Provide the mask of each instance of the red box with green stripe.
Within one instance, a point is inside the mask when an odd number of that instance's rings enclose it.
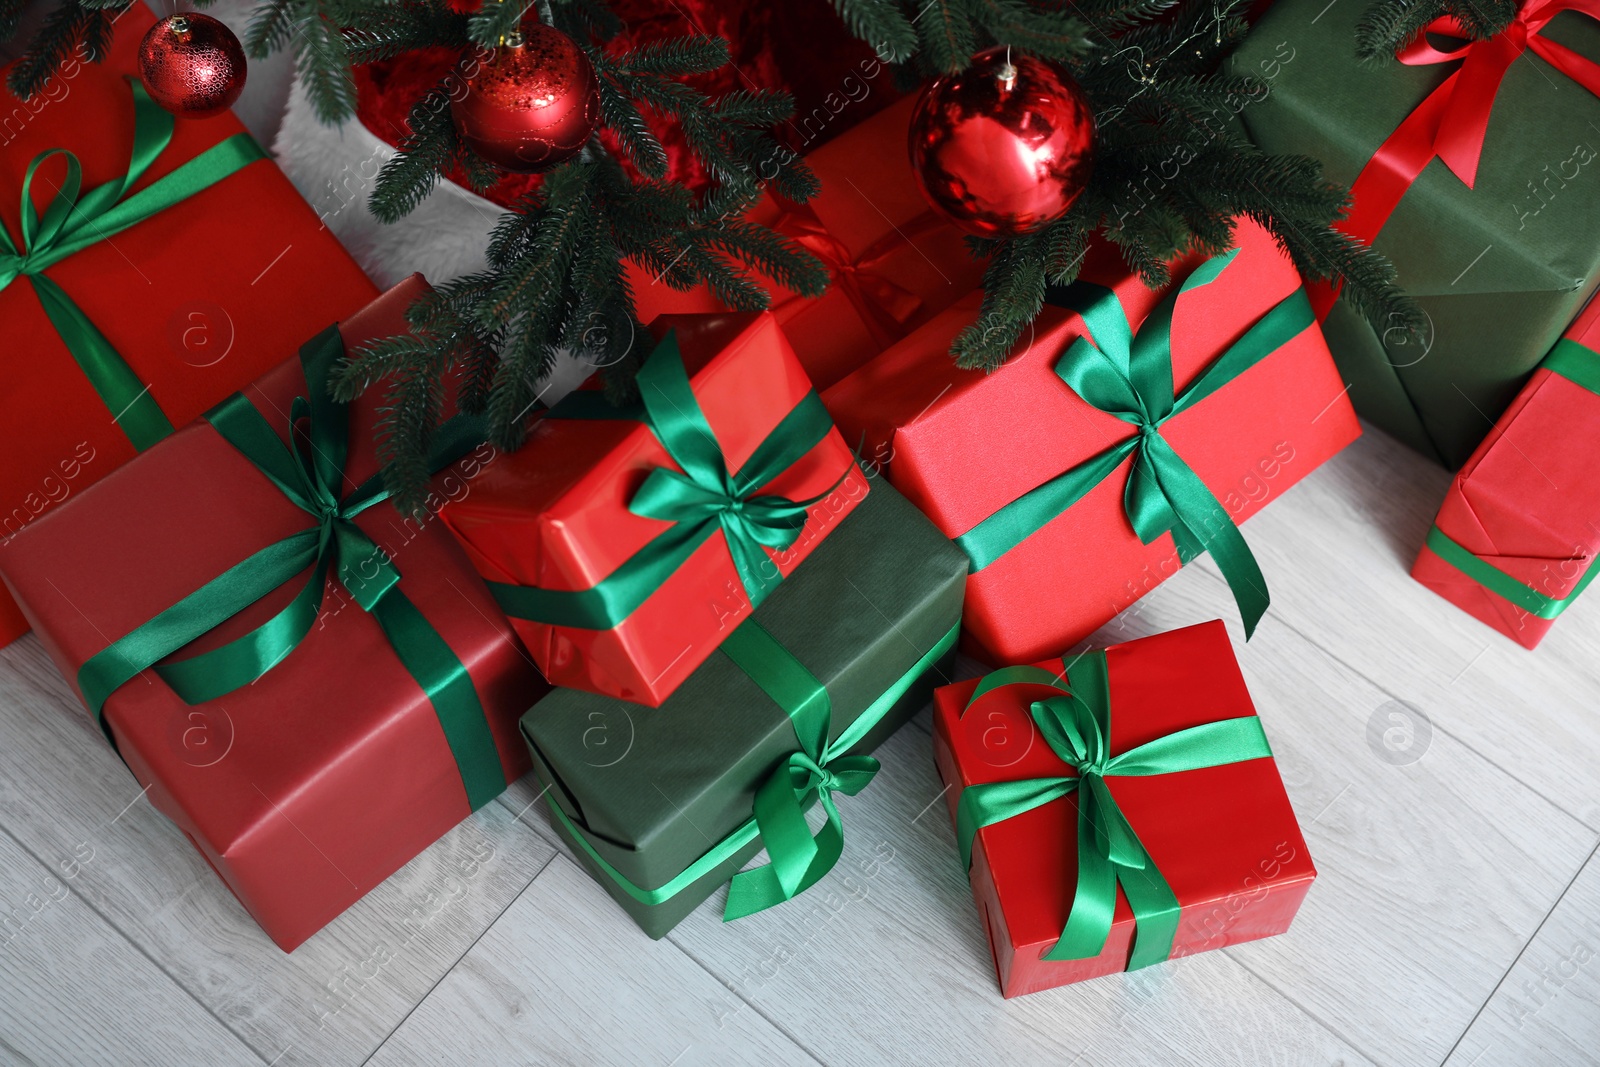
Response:
[[[1559,341],[1453,480],[1411,572],[1414,578],[1476,618],[1529,649],[1536,647],[1565,610],[1575,604],[1598,570],[1593,564],[1600,547],[1600,479],[1595,478],[1595,457],[1600,454],[1600,302],[1589,306]]]
[[[997,671],[934,691],[934,747],[961,854],[991,946],[1002,994],[1008,998],[1286,932],[1317,875],[1223,624],[1214,621],[1076,655]]]

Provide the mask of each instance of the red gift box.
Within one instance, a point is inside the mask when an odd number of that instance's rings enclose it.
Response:
[[[318,329],[372,300],[377,291],[271,161],[261,157],[176,204],[45,267],[41,277],[67,295],[131,371],[130,382],[149,387],[137,404],[108,405],[67,346],[26,272],[13,276],[7,268],[8,249],[0,241],[0,312],[7,358],[0,395],[0,419],[8,428],[5,455],[0,461],[0,538],[9,535],[130,459],[137,449],[116,421],[153,399],[172,426],[180,427],[229,394],[257,380]],[[127,77],[137,74],[137,45],[155,17],[140,3],[119,13],[108,56],[98,65],[71,58],[40,94],[22,103],[0,86],[0,226],[21,253],[41,250],[22,241],[21,199],[30,162],[51,149],[68,148],[82,164],[80,209],[68,216],[68,226],[87,227],[81,208],[89,191],[127,175],[134,141],[134,94]],[[241,137],[245,154],[260,152],[232,113],[204,120],[176,118],[170,142],[121,200],[140,194],[216,145]],[[32,202],[42,215],[66,182],[67,162],[57,157],[41,165],[32,183]],[[9,596],[0,591],[0,645],[25,632],[26,626]]]
[[[1137,424],[1085,401],[1061,376],[1112,349],[1110,337],[1096,338],[1078,311],[1047,305],[1002,367],[992,373],[957,369],[947,351],[954,336],[978,317],[979,297],[974,293],[828,391],[823,400],[864,460],[886,467],[891,482],[973,557],[964,617],[969,652],[992,663],[1025,662],[1071,647],[1176,571],[1181,563],[1171,533],[1151,533],[1147,544],[1132,525],[1124,494],[1136,456],[1151,459],[1156,442],[1141,442]],[[1141,283],[1107,245],[1090,252],[1079,284],[1051,297],[1063,301],[1094,293],[1093,304],[1138,336],[1134,349],[1160,337],[1168,296],[1181,290],[1170,316],[1170,363],[1157,344],[1145,351],[1172,384],[1151,386],[1139,403],[1146,407],[1195,391],[1156,433],[1188,470],[1185,493],[1210,497],[1193,535],[1223,565],[1218,547],[1237,535],[1236,526],[1360,434],[1321,333],[1305,311],[1299,276],[1266,231],[1241,219],[1233,259],[1187,256],[1172,264],[1173,288],[1155,292]],[[972,541],[1001,526],[1018,508],[1049,497],[1067,476],[1076,477],[1118,449],[1133,449],[1080,497],[1049,517],[1010,525],[1012,546],[982,559]],[[1265,587],[1239,540],[1246,567],[1241,577],[1224,568],[1243,607],[1248,593],[1264,608]],[[1272,333],[1282,342],[1244,370],[1224,354]],[[1165,468],[1135,487],[1153,495],[1174,472]],[[1208,394],[1201,387],[1219,371],[1237,371]],[[1117,374],[1100,377],[1127,385],[1127,362]],[[1090,369],[1108,372],[1110,356]]]
[[[470,813],[467,772],[452,754],[453,735],[386,633],[392,617],[362,609],[372,559],[348,560],[338,562],[359,567],[360,581],[329,580],[315,621],[299,644],[255,682],[191,706],[158,674],[147,671],[109,693],[102,722],[154,805],[178,823],[273,940],[291,950]],[[59,669],[92,706],[96,686],[79,669],[104,649],[264,548],[306,530],[309,517],[208,420],[189,424],[13,537],[0,551],[0,570]],[[386,551],[401,579],[379,599],[400,595],[446,647],[434,653],[450,672],[464,666],[479,703],[477,781],[494,778],[476,804],[528,769],[517,718],[547,689],[519,648],[493,600],[442,524],[402,517],[386,502],[361,510],[352,524]],[[289,360],[230,402],[257,409],[280,443],[309,388],[300,360]],[[346,347],[405,330],[404,309],[426,286],[415,274],[340,325]],[[230,642],[277,614],[318,571],[303,571],[181,650],[184,659]],[[348,492],[379,471],[373,438],[382,403],[374,396],[350,404],[342,484]],[[435,483],[444,496],[470,491],[467,477],[494,457],[483,445]],[[343,546],[349,530],[323,524]]]
[[[1593,475],[1594,456],[1600,453],[1600,304],[1592,303],[1576,320],[1455,477],[1411,572],[1413,577],[1465,611],[1531,650],[1538,645],[1564,609],[1577,600],[1597,572],[1592,564],[1600,550],[1600,483]]]
[[[645,488],[665,470],[681,474],[685,468],[659,437],[660,420],[641,411],[611,408],[591,389],[569,396],[533,428],[524,447],[485,470],[468,493],[443,513],[550,682],[657,707],[711,654],[783,574],[787,576],[864,496],[868,486],[770,313],[661,317],[653,328],[676,338],[658,345],[640,375],[643,387],[659,361],[687,372],[686,395],[663,405],[674,416],[698,408],[711,439],[735,482],[749,474],[743,467],[778,442],[796,440],[792,415],[811,413],[814,433],[803,436],[786,468],[753,486],[744,502],[725,496],[717,507],[667,518],[638,511]],[[721,507],[738,511],[775,497],[809,504],[798,538],[785,548],[752,546],[754,567],[739,567]],[[602,619],[572,617],[567,604],[626,582],[629,572],[675,537],[690,551],[639,587],[649,593]],[[698,542],[681,538],[698,527],[709,535]],[[585,400],[585,417],[564,417]],[[539,602],[524,608],[519,595]]]
[[[905,98],[804,157],[821,182],[821,191],[804,205],[782,204],[768,197],[751,212],[749,220],[778,230],[821,260],[831,273],[828,291],[814,299],[800,297],[764,278],[774,300],[772,308],[806,371],[819,390],[827,388],[981,284],[984,265],[967,252],[963,233],[934,213],[917,188],[905,147],[913,99]],[[646,323],[664,313],[704,313],[724,310],[703,286],[686,293],[674,290],[631,261],[628,270],[639,318]]]
[[[1057,659],[939,688],[934,701],[935,756],[961,836],[961,809],[983,810],[979,796],[991,783],[1072,782],[1073,791],[1052,796],[1044,787],[1005,785],[1001,789],[1032,794],[1017,812],[977,828],[970,845],[970,882],[987,930],[1003,995],[1012,997],[1287,931],[1316,873],[1221,622],[1215,621],[1117,645],[1063,661]],[[1096,923],[1091,906],[1074,919],[1074,899],[1093,902],[1094,862],[1080,862],[1085,803],[1100,809],[1101,826],[1130,828],[1152,878],[1141,869],[1119,868],[1109,923]],[[1074,769],[1086,765],[1078,753],[1066,762],[1040,727],[1035,702],[1054,701],[1074,715],[1068,689],[1109,716],[1108,751],[1098,755],[1104,773]],[[1045,958],[1059,942],[1093,929],[1079,958]],[[1162,738],[1165,751],[1143,749],[1142,766],[1115,758]],[[1162,882],[1171,890],[1164,907],[1150,885]],[[1192,768],[1161,771],[1161,759]],[[1083,735],[1084,748],[1094,750],[1096,738]]]

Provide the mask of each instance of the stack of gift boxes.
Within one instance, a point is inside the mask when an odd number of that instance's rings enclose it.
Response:
[[[380,401],[331,399],[334,369],[352,347],[401,331],[421,277],[376,294],[233,120],[161,122],[127,80],[142,16],[125,18],[106,64],[79,72],[73,94],[0,150],[3,174],[70,139],[101,211],[129,191],[183,188],[109,237],[0,214],[0,308],[29,358],[6,368],[0,411],[18,430],[0,484],[20,505],[0,547],[8,637],[31,625],[123,760],[274,940],[291,950],[531,767],[560,838],[646,933],[659,938],[715,892],[730,920],[784,904],[826,876],[847,845],[848,806],[879,769],[870,751],[932,700],[935,761],[1004,995],[1013,996],[1285,931],[1316,875],[1222,622],[1083,651],[1083,640],[1199,554],[1212,556],[1248,635],[1266,618],[1268,581],[1239,528],[1265,501],[1247,488],[1265,476],[1287,489],[1358,436],[1357,408],[1405,441],[1462,467],[1416,564],[1416,578],[1531,648],[1588,582],[1600,501],[1587,458],[1600,439],[1600,309],[1579,316],[1599,253],[1578,196],[1543,196],[1511,226],[1499,197],[1568,134],[1513,119],[1541,90],[1512,65],[1477,158],[1435,148],[1440,126],[1465,124],[1434,61],[1361,73],[1336,45],[1350,16],[1279,0],[1235,61],[1245,71],[1281,38],[1299,42],[1250,128],[1268,148],[1321,155],[1336,178],[1357,181],[1357,218],[1423,297],[1435,331],[1426,357],[1407,364],[1330,292],[1308,289],[1266,230],[1241,218],[1229,252],[1176,258],[1168,287],[1146,287],[1108,246],[1092,248],[1074,285],[1048,290],[1045,310],[997,371],[957,370],[948,347],[978,312],[981,269],[916,194],[903,157],[871,148],[903,137],[909,105],[894,106],[812,154],[825,193],[807,207],[764,203],[757,214],[825,259],[836,284],[817,301],[781,295],[769,314],[727,314],[705,296],[637,286],[652,342],[634,403],[614,406],[592,382],[537,415],[520,450],[502,455],[467,414],[446,422],[432,456],[439,490],[422,517],[402,517],[387,501],[373,441]],[[1356,180],[1379,147],[1414,160],[1410,185]],[[1600,105],[1587,98],[1551,116],[1579,123]],[[958,647],[986,669],[955,682]],[[124,264],[158,282],[114,281]],[[1535,222],[1557,239],[1518,237]],[[278,254],[307,260],[274,274]]]

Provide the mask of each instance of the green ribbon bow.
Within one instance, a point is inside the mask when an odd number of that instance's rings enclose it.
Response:
[[[964,869],[970,865],[976,831],[1076,792],[1078,880],[1062,936],[1043,958],[1053,961],[1096,958],[1103,952],[1112,927],[1119,883],[1133,912],[1137,928],[1127,970],[1135,970],[1168,959],[1182,910],[1176,895],[1140,841],[1107,784],[1108,777],[1162,775],[1272,756],[1258,717],[1226,719],[1181,730],[1112,756],[1110,749],[1110,695],[1105,653],[1096,651],[1063,666],[1066,680],[1038,667],[1007,667],[986,676],[972,693],[967,709],[989,691],[1012,684],[1045,684],[1065,694],[1032,703],[1031,716],[1054,754],[1075,771],[1075,775],[978,784],[965,787],[958,800],[957,834]]]
[[[1436,555],[1475,582],[1532,615],[1547,620],[1556,618],[1581,596],[1600,571],[1591,560],[1578,584],[1564,597],[1556,598],[1541,592],[1489,563],[1451,538],[1435,525],[1430,530],[1425,543]],[[1600,354],[1577,342],[1564,338],[1557,342],[1542,363],[1542,367],[1600,396]]]
[[[109,739],[103,703],[121,685],[151,667],[190,705],[212,700],[255,681],[289,656],[309,634],[319,614],[330,570],[355,601],[379,623],[400,660],[433,704],[458,767],[472,810],[498,796],[506,785],[498,751],[469,673],[444,640],[399,588],[400,574],[389,556],[352,520],[388,496],[379,473],[343,494],[349,430],[348,405],[330,397],[329,376],[346,351],[337,328],[332,326],[300,350],[309,397],[296,397],[290,408],[290,440],[286,443],[242,393],[236,393],[205,415],[206,420],[294,505],[313,517],[313,524],[256,552],[89,658],[78,671],[78,687]],[[284,609],[242,637],[191,658],[168,663],[158,662],[303,573],[301,589]],[[483,440],[482,421],[458,416],[441,427],[429,457],[430,471],[445,468]]]
[[[980,571],[1063,513],[1133,456],[1124,492],[1124,509],[1137,536],[1147,545],[1170,530],[1182,564],[1209,550],[1239,605],[1248,639],[1270,603],[1265,581],[1251,551],[1221,503],[1161,434],[1163,424],[1193,407],[1312,325],[1313,315],[1304,291],[1299,289],[1271,309],[1175,397],[1171,361],[1171,322],[1179,296],[1215,280],[1237,255],[1237,250],[1206,261],[1158,304],[1135,334],[1114,291],[1084,282],[1047,292],[1048,303],[1078,311],[1089,331],[1075,340],[1055,366],[1056,374],[1087,403],[1132,425],[1138,432],[1017,498],[954,541],[968,554],[971,572]]]
[[[266,155],[249,134],[232,135],[134,195],[123,197],[172,141],[174,117],[154,103],[140,83],[130,78],[134,105],[134,135],[130,161],[124,175],[79,196],[82,176],[79,159],[69,149],[51,149],[36,156],[26,170],[21,197],[21,249],[0,225],[0,291],[21,275],[26,277],[66,347],[136,450],[142,451],[172,432],[173,426],[130,367],[70,297],[42,271],[89,246],[109,238],[174,205]],[[33,205],[32,186],[39,168],[58,154],[66,159],[67,176],[41,215]]]
[[[548,413],[550,418],[633,419],[646,423],[681,471],[663,467],[652,470],[629,503],[630,512],[673,523],[593,588],[565,592],[491,581],[490,589],[509,616],[555,625],[600,630],[617,626],[654,592],[703,543],[720,528],[752,607],[759,605],[782,578],[763,546],[782,551],[795,543],[804,527],[808,508],[829,496],[849,474],[848,467],[827,491],[800,502],[757,492],[813,449],[834,426],[814,389],[784,417],[735,475],[729,472],[721,449],[692,390],[674,336],[670,333],[655,349],[637,376],[643,408],[621,409],[606,404],[600,394],[587,390],[572,393]]]
[[[927,670],[955,646],[960,626],[954,626],[830,743],[827,739],[831,724],[831,700],[820,681],[754,620],[746,620],[720,647],[791,719],[801,748],[779,763],[757,790],[752,816],[668,882],[655,889],[640,888],[600,855],[558,803],[548,805],[556,820],[569,831],[569,840],[630,897],[648,906],[663,903],[726,863],[759,836],[768,853],[770,863],[734,874],[724,912],[725,922],[740,918],[789,900],[820,880],[837,862],[843,847],[842,822],[832,794],[856,795],[880,768],[877,759],[850,754]],[[815,836],[810,832],[803,813],[820,798],[828,818]]]

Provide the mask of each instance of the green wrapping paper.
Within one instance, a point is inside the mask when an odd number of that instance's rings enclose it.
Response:
[[[648,935],[661,938],[762,849],[763,841],[751,832],[758,793],[801,749],[793,721],[728,653],[719,649],[657,710],[578,690],[559,689],[533,707],[521,721],[537,773],[549,790],[554,824],[591,872]],[[929,701],[933,686],[946,683],[967,569],[966,558],[901,496],[880,479],[850,517],[756,611],[752,619],[824,687],[831,709],[830,741],[860,733],[860,739],[825,764],[839,780],[834,800],[858,790],[869,776],[857,754],[872,750]],[[758,909],[741,903],[741,885],[736,882],[729,917]],[[849,799],[840,802],[844,840],[850,839]],[[870,728],[856,727],[864,713],[878,718]],[[656,891],[675,884],[680,887],[662,900]]]
[[[1431,327],[1422,343],[1368,324],[1345,302],[1335,304],[1324,325],[1325,335],[1361,416],[1452,469],[1463,463],[1600,282],[1600,214],[1592,209],[1600,190],[1600,99],[1530,51],[1512,61],[1495,96],[1474,185],[1470,188],[1438,158],[1427,164],[1372,243],[1397,265],[1400,282],[1425,310]],[[1277,0],[1230,62],[1234,72],[1267,80],[1270,96],[1241,114],[1252,137],[1267,152],[1309,155],[1322,161],[1328,179],[1349,185],[1402,121],[1462,63],[1365,65],[1355,59],[1354,33],[1365,3],[1326,4],[1326,0]],[[1546,38],[1600,61],[1600,23],[1566,10],[1541,31]]]

